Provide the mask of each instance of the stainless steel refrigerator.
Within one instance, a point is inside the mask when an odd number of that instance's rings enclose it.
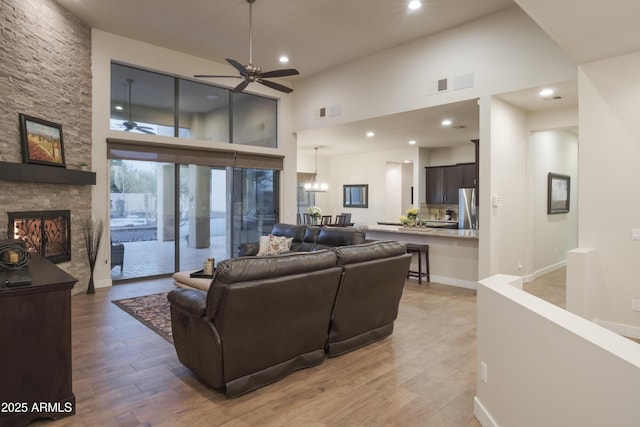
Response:
[[[458,229],[478,229],[478,219],[476,201],[476,193],[475,188],[460,188],[459,191]]]

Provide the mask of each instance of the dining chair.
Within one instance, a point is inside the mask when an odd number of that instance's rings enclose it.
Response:
[[[332,216],[330,215],[322,215],[321,220],[321,225],[330,225],[332,222]]]
[[[303,224],[302,223],[302,217],[300,213],[297,213],[297,220],[296,224],[299,225]]]
[[[350,224],[351,222],[351,213],[347,213],[343,212],[340,214],[346,216],[345,221],[346,224]]]
[[[347,223],[345,215],[339,214],[341,215],[336,215],[336,219],[335,224],[343,226],[346,226]]]
[[[304,213],[303,216],[304,219],[303,224],[310,224],[312,223],[311,216],[309,213]]]

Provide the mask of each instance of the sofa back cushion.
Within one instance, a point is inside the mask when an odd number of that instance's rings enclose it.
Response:
[[[211,286],[207,295],[206,316],[213,321],[223,343],[224,355],[224,377],[227,382],[287,361],[302,354],[323,349],[327,336],[327,329],[340,280],[341,268],[337,266],[335,253],[328,251],[310,253],[294,253],[273,257],[254,257],[236,258],[223,261],[217,266]]]
[[[300,225],[281,223],[276,223],[273,227],[270,234],[274,236],[280,236],[284,237],[293,238],[290,248],[290,250],[295,252],[299,250],[300,246],[303,242],[304,237],[306,230],[306,225]]]
[[[340,246],[357,245],[365,243],[365,230],[360,228],[346,227],[330,227],[324,226],[320,230],[315,247],[315,250],[326,249]]]
[[[382,241],[353,246],[340,247],[333,249],[343,270],[339,292],[334,308],[329,336],[329,343],[343,342],[386,325],[392,325],[397,316],[399,304],[412,255],[406,253],[405,244],[393,241]]]
[[[406,244],[396,241],[374,241],[356,246],[335,248],[332,252],[336,253],[338,265],[345,265],[363,262],[377,259],[394,257],[406,254]]]
[[[270,280],[277,280],[289,276],[299,275],[329,268],[336,267],[336,253],[329,251],[322,251],[313,253],[296,253],[292,252],[274,257],[264,256],[234,258],[221,261],[217,266],[208,292],[206,312],[208,318],[213,320],[218,313],[231,286],[249,283],[259,283]]]

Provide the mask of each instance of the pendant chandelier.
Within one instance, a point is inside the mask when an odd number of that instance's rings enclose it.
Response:
[[[315,147],[315,172],[313,176],[312,181],[308,183],[306,183],[304,187],[306,192],[326,192],[328,189],[328,184],[318,182],[317,155],[317,151],[319,147]]]

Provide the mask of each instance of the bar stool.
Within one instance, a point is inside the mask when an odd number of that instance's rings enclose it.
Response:
[[[407,253],[416,253],[418,256],[418,271],[413,270],[409,270],[407,277],[418,277],[418,283],[421,284],[423,275],[426,276],[426,281],[430,282],[429,252],[429,245],[423,244],[406,243],[406,247]],[[424,255],[425,271],[423,274],[422,268],[422,264],[421,255]]]

